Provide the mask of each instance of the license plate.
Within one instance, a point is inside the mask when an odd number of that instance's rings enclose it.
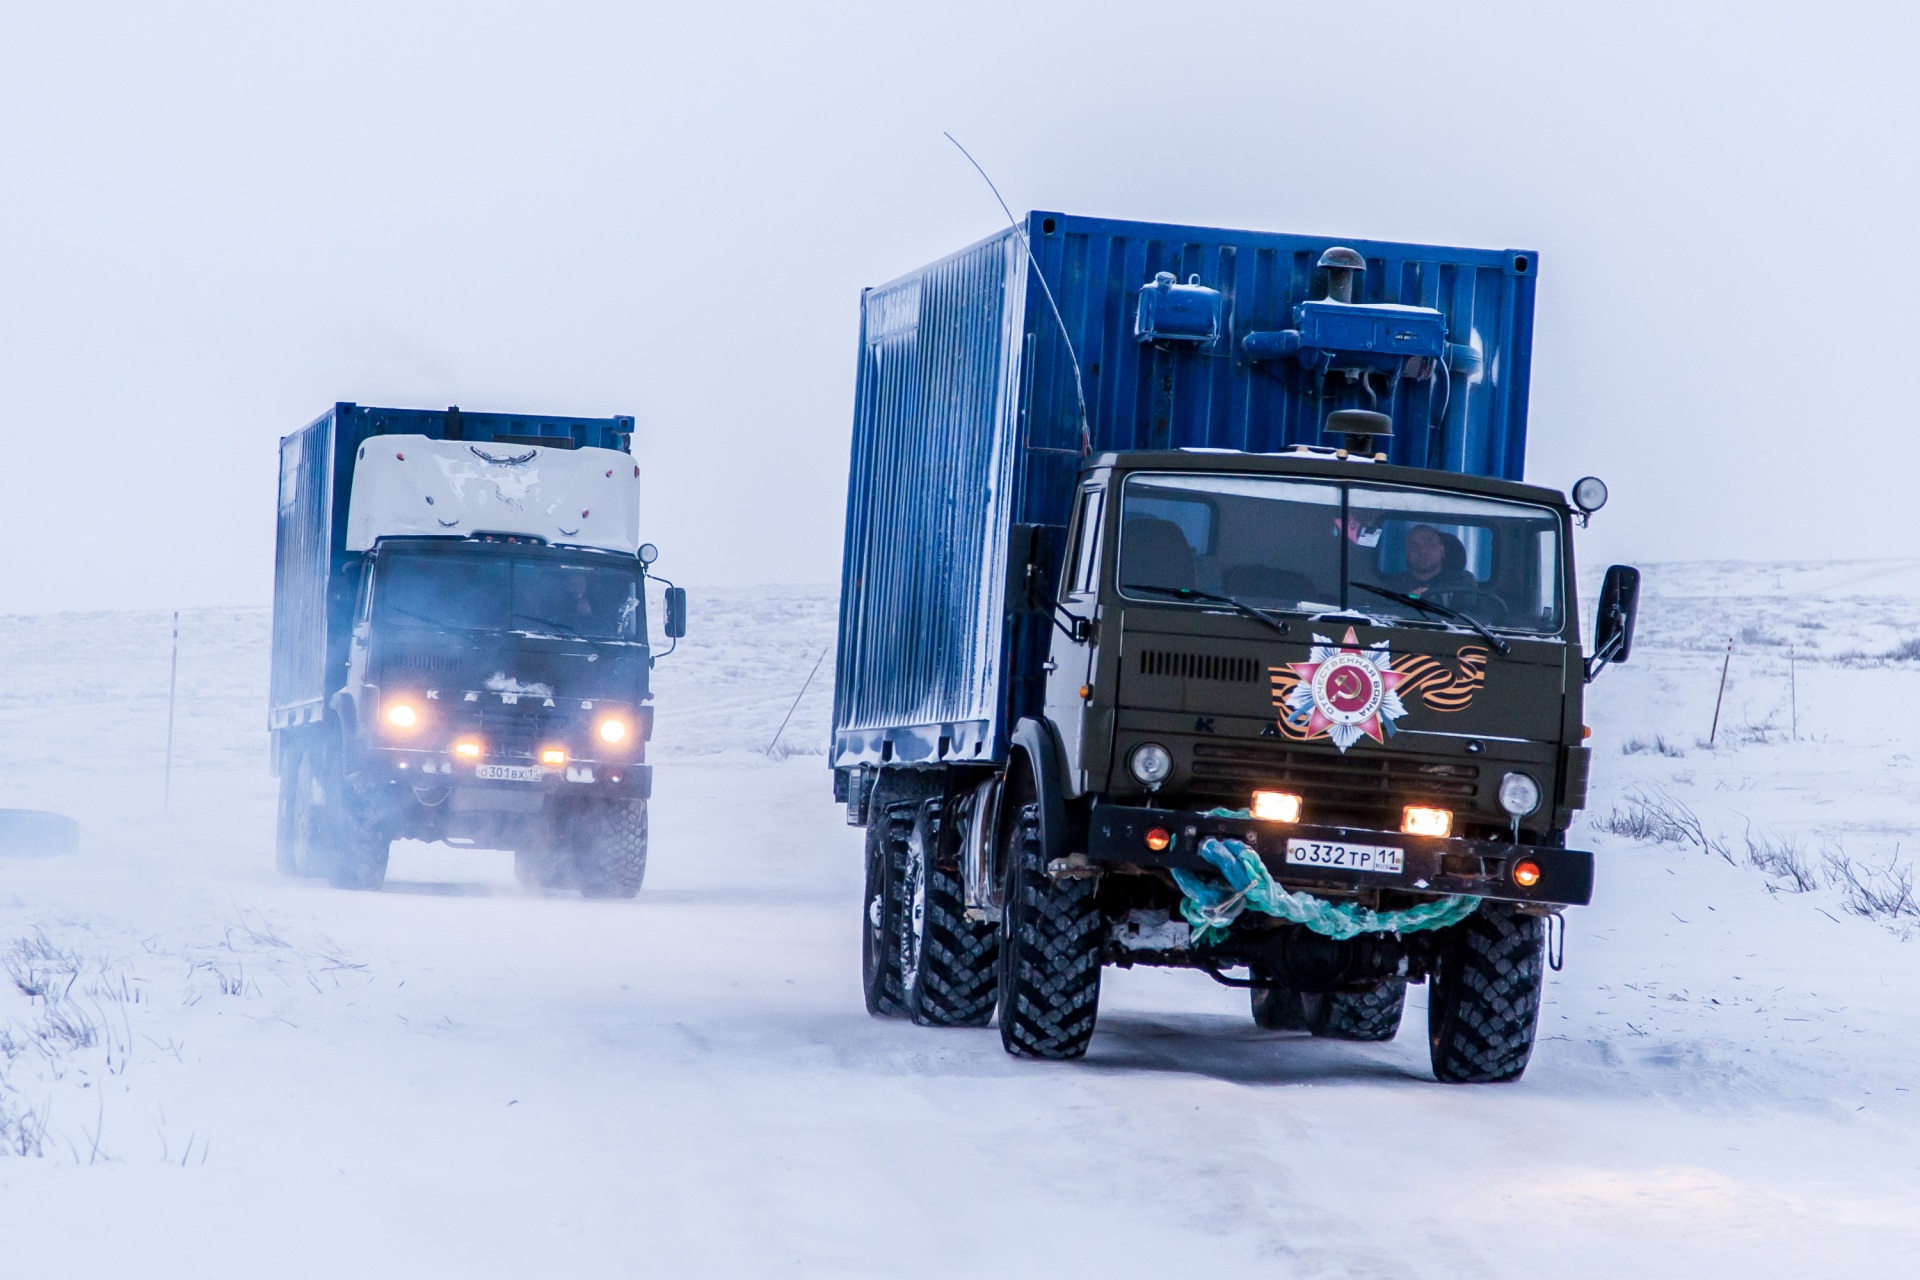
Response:
[[[1338,842],[1290,839],[1286,845],[1285,860],[1288,864],[1384,874],[1402,873],[1404,855],[1403,848]]]
[[[482,764],[475,767],[475,777],[482,780],[500,780],[522,782],[538,782],[543,779],[545,770],[538,766],[522,766]]]

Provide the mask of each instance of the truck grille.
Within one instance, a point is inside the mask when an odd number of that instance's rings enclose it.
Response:
[[[1254,658],[1213,655],[1161,650],[1141,650],[1140,655],[1140,675],[1244,683],[1257,682],[1260,677],[1260,662]]]
[[[380,663],[384,671],[407,671],[444,672],[458,670],[468,662],[464,655],[404,653],[385,655]]]
[[[1302,794],[1309,811],[1331,816],[1388,814],[1409,802],[1424,800],[1448,801],[1453,809],[1473,808],[1481,768],[1475,765],[1400,759],[1382,755],[1351,755],[1336,757],[1267,744],[1202,740],[1195,742],[1191,789],[1197,793],[1233,799],[1236,807],[1243,806],[1254,787],[1284,787]]]
[[[567,730],[571,727],[567,720],[543,709],[525,709],[482,706],[476,709],[469,708],[462,718],[478,732],[485,743],[488,756],[532,759],[539,747],[556,744],[576,748]]]

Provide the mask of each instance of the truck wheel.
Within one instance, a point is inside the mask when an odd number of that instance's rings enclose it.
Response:
[[[1272,1030],[1308,1030],[1308,1023],[1301,993],[1291,988],[1276,987],[1267,989],[1255,988],[1250,991],[1253,1020],[1260,1028]]]
[[[308,877],[329,875],[335,852],[333,824],[322,787],[320,753],[312,748],[298,749],[283,766],[276,840],[276,865],[283,874]]]
[[[1502,1082],[1519,1078],[1528,1064],[1535,1036],[1544,980],[1544,924],[1538,916],[1523,916],[1487,905],[1453,928],[1429,984],[1429,1033],[1432,1067],[1437,1080],[1453,1083]]]
[[[1393,1039],[1400,1026],[1405,998],[1406,979],[1397,976],[1385,979],[1366,992],[1303,993],[1301,997],[1306,1027],[1314,1037],[1357,1041],[1384,1041]]]
[[[275,867],[281,875],[295,875],[294,841],[295,774],[298,760],[283,754],[279,779],[276,813]]]
[[[870,815],[866,830],[865,885],[863,898],[862,977],[867,1011],[874,1017],[900,1017],[908,1014],[902,970],[902,937],[905,932],[904,867],[907,843],[917,806],[898,805]]]
[[[343,784],[334,788],[337,800],[327,807],[333,810],[333,854],[325,873],[333,888],[376,891],[383,887],[388,867],[392,837],[384,823],[353,796]]]
[[[589,838],[582,855],[577,861],[578,882],[583,897],[603,899],[630,899],[636,896],[644,881],[648,852],[648,814],[646,801],[616,801],[604,805],[592,821]]]
[[[300,789],[299,766],[303,752],[290,747],[282,757],[276,816],[275,866],[280,875],[299,876],[298,836],[300,815],[299,793]]]
[[[901,971],[906,1010],[916,1025],[984,1027],[991,1021],[997,996],[998,925],[970,920],[966,917],[963,885],[957,870],[940,866],[936,855],[941,832],[941,801],[931,801],[919,806],[905,846],[903,900],[906,908],[901,933]]]
[[[1054,879],[1048,876],[1040,834],[1037,804],[1022,805],[1013,829],[1002,915],[999,1018],[1003,1047],[1012,1055],[1048,1059],[1067,1059],[1083,1056],[1096,1026],[1104,920],[1094,901],[1094,881],[1087,879]]]

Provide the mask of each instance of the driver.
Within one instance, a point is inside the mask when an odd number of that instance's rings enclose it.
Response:
[[[1407,567],[1405,572],[1391,575],[1383,585],[1416,597],[1478,587],[1478,581],[1464,569],[1464,548],[1457,540],[1429,525],[1414,525],[1405,535],[1403,549]]]
[[[592,617],[594,613],[593,604],[588,593],[587,575],[583,573],[567,573],[563,579],[567,584],[574,611],[580,617]]]

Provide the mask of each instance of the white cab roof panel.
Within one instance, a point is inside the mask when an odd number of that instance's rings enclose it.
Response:
[[[566,449],[487,442],[443,441],[420,435],[373,436],[362,445],[356,460],[348,515],[347,550],[368,550],[382,536],[464,536],[480,533],[502,533],[542,538],[551,543],[635,553],[638,543],[638,470],[630,454],[601,448]]]

